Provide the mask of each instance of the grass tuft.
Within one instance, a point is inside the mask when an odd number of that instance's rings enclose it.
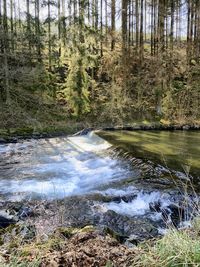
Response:
[[[140,246],[141,249],[140,252],[135,259],[133,266],[140,267],[172,267],[176,266],[179,267],[200,266],[200,228],[199,224],[200,220],[199,218],[193,222],[192,228],[183,230],[171,229],[169,231],[166,235],[159,240],[155,240],[152,245],[152,240],[149,244],[145,243]]]

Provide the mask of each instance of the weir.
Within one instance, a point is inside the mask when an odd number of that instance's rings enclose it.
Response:
[[[184,195],[181,193],[180,188],[176,188],[173,180],[172,173],[177,174],[162,166],[141,158],[132,158],[129,160],[130,151],[121,145],[121,141],[116,144],[116,133],[113,134],[113,141],[107,141],[99,136],[94,131],[87,134],[88,135],[34,140],[30,140],[4,145],[0,145],[0,196],[2,201],[19,201],[46,200],[50,201],[58,199],[65,199],[66,203],[71,197],[77,198],[80,204],[87,199],[88,210],[91,210],[89,215],[98,213],[100,217],[112,211],[111,216],[117,214],[123,218],[139,218],[144,221],[147,219],[154,223],[157,228],[165,229],[163,222],[163,216],[166,222],[172,222],[178,225],[182,221],[187,221],[191,218],[189,209],[192,204],[193,198],[185,205]],[[179,207],[184,211],[182,217],[178,218]],[[151,133],[151,137],[155,140],[155,135]],[[138,151],[132,149],[132,155]],[[139,135],[137,135],[136,143],[138,143]],[[128,137],[129,146],[131,133]],[[81,207],[79,212],[81,213],[83,208]],[[105,139],[111,138],[112,132],[110,136]],[[178,180],[180,175],[175,178]]]

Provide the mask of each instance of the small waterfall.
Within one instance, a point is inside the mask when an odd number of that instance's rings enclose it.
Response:
[[[9,144],[3,147],[3,153],[0,149],[0,156],[2,156],[2,163],[0,169],[0,194],[9,198],[9,195],[18,199],[23,198],[25,194],[31,197],[54,198],[61,198],[76,195],[91,193],[99,187],[108,185],[109,183],[125,179],[131,175],[129,171],[125,168],[120,160],[114,159],[108,155],[107,151],[111,146],[108,142],[98,136],[93,131],[86,135],[63,138],[58,138],[35,140],[18,144]]]
[[[78,150],[82,152],[100,152],[103,150],[105,150],[111,147],[111,144],[107,142],[107,141],[95,134],[95,132],[91,131],[93,132],[89,132],[87,135],[79,136],[68,137],[68,142]]]
[[[68,137],[24,141],[16,144],[0,145],[0,197],[5,200],[20,201],[24,199],[45,199],[50,200],[68,198],[73,197],[83,199],[90,199],[92,207],[97,207],[103,214],[111,210],[121,216],[127,216],[131,218],[138,216],[151,220],[155,222],[161,221],[163,217],[169,220],[174,217],[176,221],[179,208],[183,207],[184,197],[178,190],[174,191],[174,179],[176,179],[176,185],[180,181],[184,180],[184,175],[148,160],[134,157],[132,153],[128,152],[121,148],[110,144],[109,142],[100,137],[94,132],[90,132],[85,135]],[[184,210],[184,217],[186,213]]]

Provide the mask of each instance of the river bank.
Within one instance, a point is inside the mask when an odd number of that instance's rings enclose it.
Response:
[[[193,220],[189,228],[178,230],[171,225],[163,237],[150,228],[144,222],[138,221],[138,224],[134,224],[132,219],[129,225],[135,233],[128,237],[115,232],[111,227],[100,227],[93,224],[88,220],[89,216],[88,211],[86,216],[80,214],[80,209],[88,210],[88,202],[80,199],[71,198],[71,202],[75,205],[70,207],[70,201],[39,202],[19,203],[4,203],[4,213],[1,209],[0,220],[1,227],[0,236],[0,264],[4,267],[57,267],[64,266],[87,267],[96,266],[100,267],[107,266],[117,267],[120,266],[127,267],[136,266],[141,267],[154,266],[158,267],[177,266],[175,265],[184,266],[185,262],[197,267],[200,262],[199,253],[200,246],[199,231],[199,221],[198,217]],[[123,220],[118,216],[117,221],[107,217],[107,222],[111,222],[112,226],[116,229],[116,225],[121,224],[124,229],[128,227]],[[2,221],[3,215],[6,220]],[[62,208],[64,203],[65,209]],[[148,235],[145,234],[149,231]]]
[[[105,131],[141,131],[139,130],[150,131],[154,130],[157,131],[174,131],[178,130],[183,131],[191,130],[193,131],[200,130],[200,123],[196,122],[172,123],[164,121],[158,122],[149,122],[147,121],[130,123],[122,125],[112,125],[112,123],[108,126],[109,125],[87,122],[78,122],[72,121],[68,122],[64,121],[61,123],[55,123],[55,126],[46,126],[48,125],[37,127],[27,127],[19,128],[21,127],[5,129],[6,128],[0,128],[0,144],[7,143],[14,143],[19,140],[28,139],[34,139],[49,138],[63,136],[72,135],[78,133],[82,135],[87,133],[92,130]]]
[[[135,244],[131,247],[121,244],[118,239],[110,233],[106,232],[89,225],[82,228],[65,228],[67,227],[58,228],[49,236],[38,237],[35,233],[35,227],[30,225],[9,228],[4,234],[1,233],[0,260],[1,267],[58,267],[62,266],[71,267],[89,267],[93,266],[98,267],[130,267],[134,266],[141,267],[151,267],[186,266],[199,266],[200,262],[199,253],[200,246],[199,229],[199,219],[197,218],[193,222],[190,228],[181,230],[173,229],[169,229],[167,235],[137,244]],[[6,242],[2,241],[4,235]]]

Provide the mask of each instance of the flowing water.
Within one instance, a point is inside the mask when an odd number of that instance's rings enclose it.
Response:
[[[161,218],[163,209],[167,210],[172,203],[180,202],[181,195],[173,180],[176,175],[176,180],[190,179],[188,172],[190,170],[197,184],[199,180],[200,166],[200,138],[198,132],[169,132],[165,131],[157,132],[135,132],[117,131],[115,132],[91,132],[84,136],[65,137],[35,140],[27,140],[16,143],[0,145],[0,199],[4,200],[17,201],[25,199],[60,199],[75,196],[79,197],[91,195],[96,204],[104,212],[110,210],[125,216],[144,216],[158,222]]]

